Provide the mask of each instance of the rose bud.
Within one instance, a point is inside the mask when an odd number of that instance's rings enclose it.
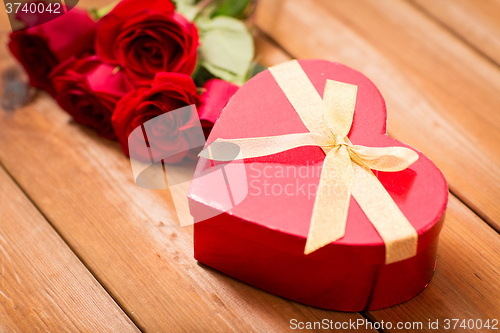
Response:
[[[200,140],[197,136],[199,124],[199,119],[196,112],[189,112],[180,114],[172,111],[190,105],[199,106],[199,98],[196,87],[190,76],[177,73],[158,73],[153,82],[151,88],[141,87],[129,93],[121,99],[117,105],[112,117],[112,124],[123,151],[127,157],[131,154],[139,159],[148,160],[152,157],[156,161],[163,159],[168,163],[176,163],[181,161],[185,158],[197,158],[189,150],[193,142]],[[143,146],[140,141],[145,140],[143,136],[137,138],[130,134],[137,128],[147,122],[151,131],[147,139],[150,152],[141,150]],[[134,149],[134,152],[129,154],[129,149]],[[165,114],[165,117],[157,117]]]
[[[173,72],[191,75],[194,69],[197,58],[196,52],[198,44],[198,33],[195,25],[189,22],[181,15],[175,12],[173,3],[169,0],[151,0],[146,3],[142,0],[123,0],[108,14],[98,21],[96,41],[96,52],[105,62],[121,66],[137,86],[150,84],[157,72]]]
[[[201,96],[201,105],[199,109],[199,115],[201,124],[206,138],[207,138],[215,122],[218,118],[222,110],[226,105],[231,97],[235,94],[239,87],[226,81],[219,79],[212,79],[203,84],[203,92]]]
[[[126,77],[123,71],[117,71],[115,67],[104,63],[95,56],[91,56],[83,59],[71,59],[58,66],[50,75],[53,81],[56,94],[55,97],[59,105],[72,116],[75,121],[94,130],[101,136],[108,139],[116,139],[111,123],[111,116],[119,99],[132,89],[133,87]]]
[[[24,30],[11,33],[10,37],[9,48],[14,57],[21,63],[29,77],[30,83],[33,87],[45,90],[50,94],[54,96],[54,90],[51,81],[48,76],[51,71],[59,64],[72,56],[79,57],[85,54],[92,54],[94,49],[95,27],[95,23],[85,11],[74,8],[70,11],[46,23]],[[30,13],[30,17],[20,13],[16,18],[20,20],[25,20],[29,27],[34,23],[29,20],[34,14]]]

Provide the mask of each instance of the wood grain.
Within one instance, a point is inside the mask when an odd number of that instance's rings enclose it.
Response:
[[[180,228],[177,223],[174,207],[168,191],[141,189],[135,185],[129,161],[123,154],[118,144],[100,138],[90,130],[73,122],[48,95],[40,94],[30,105],[10,113],[0,112],[0,160],[54,227],[141,330],[148,332],[207,331],[236,331],[281,332],[289,329],[292,318],[302,321],[318,321],[325,319],[339,321],[363,319],[360,314],[331,312],[308,307],[277,297],[235,280],[197,262],[193,258],[192,227]],[[11,61],[5,50],[0,50],[0,63],[6,66]]]
[[[498,255],[500,251],[500,236],[453,196],[451,196],[444,226],[440,238],[436,272],[428,287],[413,299],[400,305],[382,310],[367,313],[368,317],[375,321],[391,321],[396,329],[396,322],[422,322],[424,331],[437,332],[429,329],[428,324],[429,319],[433,322],[439,320],[441,331],[444,331],[444,319],[476,320],[480,318],[484,324],[488,320],[496,319],[500,321],[500,304],[498,300],[500,296],[500,259]],[[470,332],[484,332],[484,330],[475,328],[466,330]]]
[[[258,29],[254,29],[254,38],[256,59],[258,59],[259,63],[266,67],[268,67],[284,62],[291,60],[293,58],[288,54],[276,44],[266,35]]]
[[[500,135],[500,70],[493,64],[470,49],[441,26],[404,1],[309,1],[263,0],[259,4],[256,16],[257,25],[280,44],[284,49],[297,58],[322,58],[341,62],[362,72],[375,83],[386,100],[388,111],[388,131],[394,137],[422,151],[434,161],[444,173],[453,192],[498,230],[500,230],[500,207],[497,203],[500,196]]]
[[[497,301],[500,296],[500,260],[497,255],[500,250],[500,237],[497,232],[490,227],[455,197],[451,194],[444,228],[441,234],[438,255],[437,270],[429,286],[419,295],[406,303],[383,310],[363,313],[373,321],[390,321],[395,328],[398,322],[422,322],[424,331],[428,331],[428,320],[434,321],[438,319],[442,330],[444,326],[444,319],[481,319],[484,323],[488,319],[498,318],[500,311],[500,306]],[[271,66],[288,57],[284,52],[280,53],[272,43],[266,39],[262,39],[257,42],[257,50],[261,52],[270,52],[273,56],[264,64]]]
[[[99,138],[91,131],[75,123],[45,94],[39,94],[32,104],[11,113],[0,111],[0,161],[59,233],[139,328],[147,332],[166,331],[242,331],[279,332],[289,330],[290,319],[301,321],[344,321],[362,319],[361,314],[326,311],[288,301],[239,282],[195,261],[192,252],[192,228],[179,228],[170,193],[164,191],[139,189],[134,183],[128,159],[123,156],[118,144]],[[329,2],[293,0],[260,0],[256,19],[258,26],[295,57],[314,57],[340,61],[363,72],[379,86],[388,103],[390,134],[420,149],[434,160],[444,172],[454,192],[495,226],[499,225],[500,209],[497,205],[500,179],[499,118],[498,114],[500,77],[497,68],[408,2],[386,1]],[[499,266],[500,236],[460,201],[451,196],[439,251],[437,272],[428,288],[414,299],[401,305],[364,314],[376,321],[423,321],[449,318],[486,319],[500,313],[500,306],[493,301],[500,297]],[[271,65],[290,59],[275,44],[257,31],[257,48],[262,64]],[[0,71],[14,63],[3,47],[0,51]],[[18,323],[19,314],[13,313],[6,317],[10,326]],[[83,308],[83,317],[102,318]],[[25,302],[33,302],[41,298],[27,293]],[[88,7],[98,1],[81,1]],[[6,37],[3,32],[0,41],[5,45]],[[39,323],[29,316],[28,323]],[[44,281],[36,278],[33,285]],[[80,281],[80,272],[74,276]],[[63,293],[63,298],[73,294]]]
[[[0,300],[0,332],[32,332],[36,331],[69,332],[139,332],[136,327],[94,278],[2,168],[0,166],[0,259],[1,263]]]
[[[417,5],[434,19],[443,24],[470,44],[474,48],[481,52],[498,64],[500,64],[500,2],[493,0],[478,1],[470,0],[409,0],[413,3]]]
[[[192,228],[178,228],[175,222],[174,209],[167,192],[142,190],[134,184],[129,163],[116,143],[106,142],[87,130],[70,122],[68,117],[45,95],[26,108],[18,110],[9,118],[3,117],[0,126],[5,129],[0,135],[0,159],[58,231],[138,326],[145,331],[161,331],[166,327],[171,331],[201,331],[212,327],[219,331],[261,331],[278,332],[289,328],[289,319],[295,318],[301,321],[329,318],[335,321],[362,318],[359,314],[337,313],[309,308],[260,291],[199,264],[193,259],[192,240]]]

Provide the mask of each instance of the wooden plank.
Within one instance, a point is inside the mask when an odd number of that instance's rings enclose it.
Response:
[[[499,320],[500,308],[500,259],[498,255],[500,251],[500,236],[453,196],[449,199],[449,205],[445,223],[441,234],[438,255],[437,270],[428,287],[415,298],[398,306],[368,313],[369,317],[375,321],[392,321],[394,330],[397,322],[423,322],[423,331],[437,332],[428,328],[428,319],[434,322],[438,319],[440,331],[444,331],[445,319],[460,319],[457,329],[463,320],[473,319],[475,323],[480,318],[484,324],[488,319],[491,325],[493,319]],[[474,329],[463,330],[469,332],[485,332],[474,325]]]
[[[94,278],[2,168],[0,166],[0,251],[1,271],[0,294],[0,332],[62,331],[69,332],[138,332],[137,328]]]
[[[327,319],[335,322],[362,319],[361,314],[330,312],[294,303],[244,284],[196,262],[193,257],[192,227],[181,228],[177,226],[173,203],[167,191],[139,189],[134,182],[129,161],[123,154],[117,143],[104,140],[91,131],[74,123],[46,94],[40,94],[33,103],[12,113],[0,112],[0,160],[54,227],[138,326],[143,331],[243,331],[280,332],[290,329],[290,319],[306,322]],[[4,48],[0,53],[0,68],[12,63]],[[0,42],[5,43],[5,35]]]
[[[499,65],[500,63],[500,2],[491,0],[482,1],[466,0],[410,0],[428,14],[452,30],[476,49],[483,53]]]
[[[277,64],[291,60],[293,58],[288,54],[275,43],[266,35],[261,31],[257,27],[254,31],[255,54],[257,61],[261,64],[266,67],[270,67]]]
[[[166,327],[173,331],[199,331],[212,327],[218,331],[282,331],[289,328],[289,320],[294,318],[300,321],[330,319],[336,321],[363,318],[358,314],[336,313],[309,308],[260,291],[197,263],[193,258],[192,241],[192,228],[174,228],[173,206],[167,192],[138,189],[133,181],[129,161],[124,157],[117,144],[104,141],[89,131],[70,122],[68,117],[46,96],[37,100],[31,106],[18,110],[10,118],[3,117],[0,126],[4,129],[0,134],[0,159],[59,232],[141,329],[148,331],[160,331]]]
[[[198,320],[205,324],[222,329],[271,331],[288,330],[288,322],[292,317],[301,320],[311,320],[326,318],[334,320],[347,320],[351,314],[342,314],[324,311],[288,302],[233,280],[205,267],[198,267],[192,258],[190,230],[158,227],[160,220],[168,223],[175,219],[171,214],[172,205],[168,195],[157,191],[146,191],[135,188],[127,164],[116,145],[97,138],[93,133],[71,122],[52,102],[45,98],[39,98],[34,104],[9,116],[2,114],[0,140],[0,158],[58,229],[70,242],[94,271],[99,270],[97,275],[104,284],[113,288],[113,295],[121,295],[120,303],[126,300],[128,312],[147,323],[147,329],[165,329],[196,328],[203,327],[187,323],[182,327],[182,320]],[[134,309],[160,307],[149,316],[173,316],[174,318],[152,318],[153,324],[144,319],[146,309],[137,315]],[[199,306],[196,302],[208,307],[214,318],[211,322],[204,311],[198,316]],[[177,306],[166,304],[161,297],[168,297],[171,302],[178,302]],[[218,326],[220,317],[233,326]],[[487,270],[485,279],[489,282],[496,281]],[[26,167],[25,163],[39,166],[39,170]],[[190,307],[194,308],[190,315],[183,312]],[[160,259],[152,258],[156,253],[164,256]],[[462,219],[461,211],[457,211],[458,218]],[[143,284],[133,278],[146,280]],[[485,289],[493,294],[495,289]],[[462,223],[469,222],[464,216]],[[450,212],[455,209],[450,204]],[[41,184],[35,183],[38,178]]]
[[[432,159],[443,171],[453,192],[483,217],[487,222],[500,231],[500,186],[500,115],[497,111],[500,106],[500,69],[473,51],[440,25],[432,21],[410,4],[400,1],[282,1],[264,0],[259,3],[256,15],[256,24],[296,58],[322,58],[341,62],[364,73],[378,86],[387,102],[388,114],[388,131],[392,136],[419,149]]]
[[[469,209],[451,194],[445,223],[441,236],[436,274],[428,287],[415,298],[401,305],[382,310],[363,313],[373,321],[390,321],[395,329],[398,322],[422,322],[424,331],[428,331],[428,320],[434,321],[439,320],[439,327],[444,330],[445,319],[481,319],[484,324],[487,319],[499,318],[500,306],[496,300],[500,297],[500,261],[497,254],[500,250],[500,236]],[[309,16],[314,17],[318,27],[325,25],[328,20],[321,20],[321,14],[315,11],[315,7],[308,3],[307,9],[302,7],[293,11],[301,15],[282,14],[286,17],[277,16],[277,10],[285,13],[289,5],[281,7],[272,7],[277,3],[269,1],[260,1],[261,9],[279,23],[271,27],[269,32],[286,47],[291,41],[284,36],[282,41],[279,34],[297,24],[298,27],[287,36],[296,35],[295,40],[303,43],[302,50],[310,48],[314,45],[320,49],[321,55],[313,55],[309,51],[307,56],[314,57],[327,56],[327,51],[323,49],[326,38],[312,41],[304,39],[302,35],[297,36],[300,30],[308,31],[312,28],[300,24],[299,16]],[[272,48],[272,44],[265,40],[257,43],[258,49]],[[268,22],[258,15],[257,22],[261,28],[266,29]],[[293,45],[291,53],[300,52],[301,48]],[[271,61],[265,64],[269,66],[276,64]],[[307,10],[313,9],[313,13],[305,14]],[[315,34],[307,33],[314,39]],[[482,331],[478,328],[469,331]],[[276,35],[272,34],[275,30],[279,31]],[[352,56],[344,55],[347,60]],[[272,58],[280,59],[276,55]]]

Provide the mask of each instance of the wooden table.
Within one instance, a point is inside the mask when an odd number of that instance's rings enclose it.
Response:
[[[99,138],[95,133],[77,124],[45,93],[38,94],[32,103],[12,112],[0,110],[0,332],[133,332],[218,332],[233,331],[280,332],[291,331],[290,319],[300,322],[328,320],[339,322],[369,319],[374,322],[423,322],[422,331],[429,331],[428,322],[438,320],[442,331],[445,319],[500,320],[500,100],[500,2],[467,0],[379,0],[368,1],[260,0],[255,17],[257,54],[261,62],[268,66],[293,58],[322,58],[341,62],[362,72],[378,86],[387,103],[389,116],[388,129],[392,136],[415,147],[431,158],[445,174],[450,190],[450,198],[438,254],[437,270],[430,285],[415,298],[401,305],[378,311],[347,313],[321,310],[289,301],[244,284],[193,260],[192,227],[164,227],[176,219],[169,191],[141,189],[135,185],[129,162],[116,143]],[[0,71],[17,65],[3,45],[0,50]],[[1,41],[5,46],[9,32],[6,14],[1,14]],[[87,8],[111,2],[81,0],[80,5]]]

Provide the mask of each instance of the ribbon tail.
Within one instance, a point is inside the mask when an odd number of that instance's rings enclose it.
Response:
[[[353,178],[353,164],[350,159],[349,155],[345,146],[340,146],[330,151],[326,156],[323,166],[313,209],[309,231],[304,253],[308,254],[326,245],[343,237],[345,233],[351,193],[351,186]]]
[[[373,173],[354,163],[354,174],[352,190],[352,194],[385,243],[386,253],[386,264],[397,262],[416,256],[417,250],[418,234],[414,228],[400,210],[389,194]]]
[[[311,133],[299,133],[295,134],[290,134],[275,136],[238,139],[218,139],[203,150],[198,156],[217,161],[231,161],[241,159],[261,157],[275,154],[295,148],[305,146],[317,146],[324,147],[327,151],[332,142],[330,138]]]

